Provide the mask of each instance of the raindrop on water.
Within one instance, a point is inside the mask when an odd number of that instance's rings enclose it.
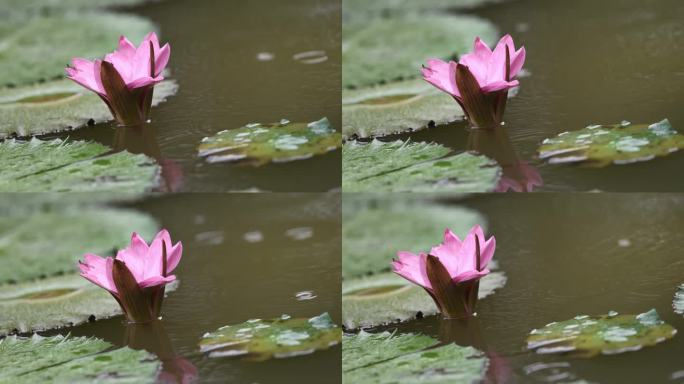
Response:
[[[258,231],[252,231],[245,233],[243,236],[244,240],[250,243],[254,243],[259,242],[263,240],[263,236],[262,232]]]
[[[259,52],[256,57],[258,61],[271,61],[273,60],[275,56],[273,53],[267,52]]]
[[[300,62],[304,64],[315,64],[322,63],[328,60],[328,58],[325,51],[317,50],[311,51],[301,52],[293,55],[293,59]]]
[[[313,237],[313,228],[309,227],[297,227],[287,230],[285,233],[285,235],[295,240],[299,241],[308,239]]]
[[[313,291],[302,291],[297,293],[296,293],[295,297],[297,301],[302,301],[311,300],[317,297],[314,293]]]
[[[618,246],[623,247],[623,248],[631,246],[631,241],[628,239],[619,239],[617,243],[618,243]]]

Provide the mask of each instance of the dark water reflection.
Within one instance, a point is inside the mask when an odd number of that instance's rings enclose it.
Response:
[[[196,156],[197,146],[202,138],[226,129],[237,128],[251,122],[271,123],[285,118],[294,122],[312,122],[326,116],[337,130],[341,127],[340,28],[340,2],[336,0],[267,0],[245,1],[201,0],[164,0],[125,11],[150,18],[161,28],[161,40],[171,42],[172,52],[169,68],[180,87],[178,93],[152,110],[152,125],[155,131],[158,148],[163,157],[176,163],[184,177],[182,189],[186,191],[221,191],[253,189],[291,192],[326,191],[340,187],[340,150],[307,160],[257,167],[228,164],[208,164]],[[77,139],[91,139],[111,146],[114,141],[114,124],[101,124],[70,132],[68,136]]]
[[[684,318],[671,310],[675,288],[684,281],[684,234],[680,229],[684,224],[684,196],[664,194],[609,194],[517,195],[483,195],[452,203],[479,210],[488,219],[490,232],[497,237],[497,249],[495,257],[508,278],[506,287],[478,303],[480,337],[470,343],[483,343],[496,357],[497,375],[508,372],[509,382],[518,383],[556,381],[574,377],[593,382],[613,383],[678,382],[670,380],[672,374],[683,369],[681,357],[684,353]],[[569,319],[579,314],[599,315],[614,310],[624,314],[645,312],[654,307],[663,319],[680,331],[673,340],[637,352],[586,359],[573,359],[555,355],[537,355],[525,352],[525,340],[529,331],[551,322]],[[399,330],[424,333],[444,339],[445,326],[437,315],[400,325]],[[527,374],[537,368],[540,363],[558,365],[555,372],[550,368]]]
[[[196,366],[202,383],[336,383],[340,381],[341,354],[339,346],[305,356],[256,363],[222,358],[210,359],[198,353],[197,343],[203,334],[225,325],[240,323],[252,318],[271,318],[286,314],[296,317],[311,317],[328,311],[335,322],[340,324],[340,233],[339,194],[178,194],[149,198],[132,206],[153,216],[172,233],[172,239],[183,241],[184,255],[176,274],[180,281],[180,287],[165,300],[163,310],[163,330],[168,336],[168,346],[157,337],[137,338],[141,348],[161,348],[172,368]],[[131,343],[131,332],[123,323],[123,316],[58,331],[79,336],[97,336],[120,346]],[[308,300],[298,299],[296,294],[310,290],[315,297]],[[175,354],[186,360],[173,361]]]
[[[570,2],[559,0],[511,0],[479,8],[474,13],[491,21],[504,33],[512,33],[517,44],[524,44],[528,53],[525,67],[532,75],[521,79],[520,93],[509,101],[506,112],[506,124],[514,149],[520,158],[539,168],[545,186],[540,190],[555,191],[579,190],[676,192],[684,190],[684,179],[677,176],[684,165],[684,154],[679,153],[644,163],[595,169],[564,165],[552,166],[535,162],[536,150],[541,141],[562,132],[580,129],[591,124],[616,123],[626,120],[636,123],[654,123],[668,117],[674,128],[684,132],[684,110],[680,107],[684,94],[684,2],[677,0],[577,0]],[[412,139],[439,142],[458,150],[465,150],[467,141],[461,122],[409,135]]]

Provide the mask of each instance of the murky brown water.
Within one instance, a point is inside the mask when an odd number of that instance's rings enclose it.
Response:
[[[178,94],[152,110],[152,123],[161,155],[177,163],[181,168],[184,180],[183,190],[217,192],[252,189],[289,192],[326,191],[340,187],[341,153],[337,151],[305,160],[257,167],[229,164],[209,164],[196,157],[197,146],[202,138],[226,129],[237,128],[252,122],[277,122],[284,118],[294,122],[312,122],[326,116],[338,131],[341,125],[340,24],[340,2],[336,0],[287,0],[228,1],[216,0],[164,0],[124,11],[150,18],[161,29],[161,40],[170,42],[173,49],[169,66],[172,76],[180,85]],[[92,139],[111,146],[114,139],[114,122],[70,132],[67,136],[78,139]],[[328,60],[307,64],[298,54],[321,50]],[[259,61],[256,56],[261,53],[273,54],[271,61]]]
[[[595,169],[564,165],[545,165],[535,160],[537,148],[541,141],[562,132],[580,129],[591,124],[618,123],[623,120],[639,123],[653,123],[668,117],[674,128],[684,133],[684,109],[680,108],[684,92],[684,2],[677,0],[577,0],[570,2],[559,0],[512,0],[480,8],[472,12],[493,22],[502,33],[510,33],[518,44],[523,44],[527,51],[526,68],[532,76],[522,78],[519,96],[509,101],[506,112],[506,126],[514,149],[520,158],[529,162],[538,168],[544,180],[543,191],[591,191],[676,192],[684,190],[684,179],[677,176],[684,165],[684,154],[680,153],[643,163]],[[401,136],[421,141],[435,141],[459,150],[466,149],[468,134],[462,122]]]
[[[201,383],[338,383],[341,379],[341,354],[339,346],[304,356],[260,362],[246,362],[225,358],[208,358],[199,353],[197,344],[201,336],[224,325],[237,324],[253,318],[273,318],[286,314],[296,317],[312,317],[327,311],[336,323],[340,324],[340,231],[339,194],[182,194],[152,197],[132,206],[138,210],[152,214],[172,235],[172,239],[183,241],[184,251],[182,261],[175,273],[180,281],[180,287],[164,301],[163,324],[176,351],[199,368],[199,378]],[[50,333],[100,337],[117,345],[123,345],[125,329],[122,316]],[[304,227],[311,237],[302,236],[297,240],[290,230]],[[309,300],[297,300],[296,293],[310,290],[315,297]]]
[[[449,203],[479,210],[487,219],[489,232],[496,236],[497,248],[495,258],[509,279],[504,287],[478,304],[478,315],[484,339],[513,372],[508,382],[516,383],[539,382],[569,382],[572,378],[604,383],[677,383],[670,378],[673,373],[684,370],[681,359],[684,349],[684,338],[679,334],[672,340],[635,352],[584,359],[563,357],[559,355],[539,355],[525,351],[525,339],[530,331],[553,321],[566,320],[580,314],[600,315],[614,310],[624,314],[638,314],[655,307],[662,319],[681,331],[684,327],[684,318],[672,311],[672,301],[676,287],[684,281],[684,235],[680,229],[684,224],[684,197],[679,195],[635,194],[565,194],[561,195],[542,194],[538,195],[481,195]],[[423,333],[437,337],[440,332],[440,316],[432,316],[387,328]],[[530,375],[525,374],[525,368],[537,362],[569,364],[555,371],[546,369]],[[628,239],[630,246],[620,246],[618,241]]]

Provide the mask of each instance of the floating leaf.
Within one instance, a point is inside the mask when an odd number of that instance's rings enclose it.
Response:
[[[679,286],[674,298],[673,305],[674,310],[676,314],[684,315],[684,284],[683,284]]]
[[[112,7],[127,7],[137,5],[143,3],[148,0],[62,0],[56,1],[34,0],[3,0],[0,4],[0,15],[6,15],[12,18],[26,16],[48,14],[52,15],[61,11],[67,13],[77,10],[81,10],[100,9]]]
[[[311,123],[291,123],[285,119],[279,123],[267,124],[253,123],[237,129],[222,131],[211,137],[205,137],[198,148],[200,157],[205,157],[209,163],[222,162],[248,161],[256,165],[261,165],[271,162],[284,162],[305,159],[337,149],[341,146],[341,135],[332,128],[327,118]]]
[[[151,239],[156,232],[157,224],[152,218],[144,214],[128,210],[97,207],[85,207],[78,205],[72,205],[60,209],[54,208],[44,211],[25,212],[21,210],[14,210],[10,207],[0,207],[3,219],[0,223],[0,254],[0,283],[23,281],[67,272],[76,272],[78,260],[87,252],[103,255],[113,255],[115,249],[127,246],[132,230],[140,233],[144,238]]]
[[[376,334],[362,332],[357,335],[345,336],[343,342],[343,383],[391,384],[414,383],[429,383],[433,384],[450,383],[470,383],[479,382],[485,374],[489,361],[482,353],[471,347],[462,347],[452,344],[426,349],[431,344],[437,344],[436,340],[422,335],[406,334],[397,336],[387,332]]]
[[[107,154],[108,148],[96,143],[77,141],[63,141],[59,139],[44,141],[34,138],[27,142],[11,139],[0,143],[0,192],[121,192],[141,194],[153,188],[157,183],[159,168],[152,159],[142,154],[132,154],[125,152]]]
[[[573,163],[581,163],[588,166],[601,167],[613,164],[626,164],[651,160],[657,156],[665,156],[684,147],[684,136],[671,127],[669,120],[665,119],[657,123],[649,125],[635,125],[625,121],[615,125],[592,125],[578,131],[564,132],[553,138],[544,140],[538,150],[540,158],[547,160],[550,164]]]
[[[342,235],[342,277],[346,279],[389,270],[392,259],[396,257],[397,251],[410,251],[416,253],[424,252],[440,242],[445,229],[449,228],[460,236],[466,234],[472,226],[478,224],[485,226],[486,219],[477,212],[465,208],[451,207],[422,203],[412,203],[396,196],[389,202],[364,196],[345,195],[344,200]]]
[[[221,327],[217,331],[205,334],[199,344],[201,352],[209,352],[209,357],[243,357],[248,360],[261,361],[271,358],[283,358],[309,354],[319,350],[323,350],[339,343],[343,332],[332,321],[328,313],[324,313],[311,319],[301,318],[291,318],[285,314],[279,318],[265,320],[257,319],[249,320],[245,323]]]
[[[652,346],[671,338],[675,335],[676,331],[673,327],[663,322],[659,317],[656,311],[653,309],[648,312],[637,315],[620,315],[614,312],[598,317],[583,315],[561,322],[555,322],[548,324],[542,328],[533,330],[527,338],[527,348],[543,354],[552,353],[567,353],[577,357],[591,357],[601,354],[614,354],[638,350],[645,346]]]
[[[404,142],[399,140],[387,143],[375,140],[370,143],[348,142],[343,146],[342,185],[344,192],[398,192],[431,193],[435,192],[454,193],[488,192],[495,189],[501,174],[501,169],[496,162],[484,156],[467,153],[446,157],[441,157],[450,150],[438,144]]]
[[[426,128],[430,125],[439,125],[463,119],[463,111],[452,97],[429,84],[421,79],[397,82],[373,87],[350,90],[343,90],[343,102],[342,111],[343,127],[342,132],[345,138],[355,137],[359,138],[378,137]]]
[[[346,33],[350,29],[345,29],[342,52],[342,81],[344,87],[358,87],[417,77],[420,73],[420,69],[427,59],[434,58],[447,59],[471,50],[475,37],[479,36],[487,42],[494,42],[496,35],[496,29],[491,23],[473,16],[445,16],[433,15],[428,18],[420,17],[384,18],[373,19],[359,26],[351,33]]]
[[[87,124],[97,123],[112,120],[111,112],[98,96],[68,79],[63,79],[42,84],[32,85],[15,88],[0,89],[0,139],[15,135],[20,137],[47,134],[81,127]],[[155,86],[152,106],[158,105],[177,92],[178,86],[174,80],[165,80]]]
[[[2,51],[0,58],[0,85],[22,85],[64,77],[64,67],[73,57],[96,58],[114,50],[122,31],[126,31],[126,36],[132,41],[139,42],[149,32],[156,29],[148,19],[130,15],[101,13],[67,13],[43,17],[37,17],[26,20],[12,20],[6,29],[0,30],[0,44]]]
[[[10,336],[0,340],[0,383],[90,383],[94,382],[106,384],[115,383],[120,384],[129,383],[154,382],[160,365],[155,357],[144,351],[138,351],[127,348],[110,350],[111,344],[97,338],[55,336],[45,337],[34,335],[30,338]]]
[[[352,279],[343,281],[342,298],[343,326],[348,329],[365,328],[410,320],[420,316],[427,316],[439,313],[431,297],[421,288],[394,274],[389,272],[368,277]],[[504,286],[506,282],[506,276],[501,272],[493,272],[481,279],[479,293],[480,300],[492,294],[495,290]]]
[[[345,0],[343,11],[343,20],[344,24],[348,24],[357,25],[370,19],[390,15],[394,16],[417,12],[443,12],[454,9],[469,9],[491,3],[496,2],[501,0],[423,0],[419,1],[409,0],[375,0],[371,1],[363,0]]]
[[[62,276],[54,277],[28,282],[0,285],[0,336],[12,333],[24,333],[41,331],[58,328],[75,326],[90,321],[116,316],[122,313],[118,304],[110,294],[77,274],[70,274]],[[166,293],[174,291],[179,284],[175,282],[166,286]]]

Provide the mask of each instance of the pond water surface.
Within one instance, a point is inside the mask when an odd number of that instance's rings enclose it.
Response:
[[[210,164],[197,157],[197,146],[203,138],[227,129],[238,128],[253,122],[269,123],[287,119],[293,122],[312,122],[327,116],[334,128],[339,129],[341,125],[340,44],[340,2],[336,0],[290,0],[225,1],[217,0],[165,0],[121,11],[147,17],[157,24],[161,32],[161,41],[171,43],[170,76],[179,83],[179,93],[153,109],[151,127],[156,133],[152,152],[159,151],[162,157],[178,165],[175,174],[182,174],[183,185],[179,190],[217,192],[251,190],[297,192],[326,191],[340,187],[340,150],[305,160],[257,167],[224,163]],[[114,140],[114,122],[84,128],[58,136],[94,140],[110,146]]]
[[[176,352],[197,366],[201,383],[338,383],[341,376],[341,353],[339,345],[310,355],[256,362],[249,362],[226,358],[209,358],[199,353],[197,344],[204,333],[213,331],[222,326],[242,323],[253,318],[275,318],[285,314],[295,317],[313,317],[327,311],[336,324],[340,324],[340,231],[339,194],[178,194],[149,198],[131,207],[150,214],[169,230],[173,240],[183,242],[183,258],[175,273],[180,281],[179,288],[167,297],[162,310],[164,327]],[[124,345],[125,326],[123,316],[92,322],[81,326],[49,332],[102,338],[118,346]]]
[[[546,165],[536,160],[536,151],[541,141],[565,131],[577,130],[593,124],[615,124],[625,120],[637,124],[654,123],[668,117],[674,128],[684,133],[684,109],[680,106],[684,93],[684,2],[677,0],[578,0],[570,2],[559,0],[512,0],[482,7],[471,12],[493,22],[502,33],[510,33],[518,44],[525,45],[527,52],[525,67],[531,75],[520,80],[521,86],[518,96],[509,101],[505,117],[507,130],[513,147],[519,157],[538,168],[544,181],[541,191],[635,191],[672,192],[684,190],[684,178],[678,177],[684,164],[684,154],[680,153],[642,163],[594,169],[568,165]],[[464,123],[455,123],[401,136],[417,141],[434,141],[458,150],[465,150],[469,134]]]

